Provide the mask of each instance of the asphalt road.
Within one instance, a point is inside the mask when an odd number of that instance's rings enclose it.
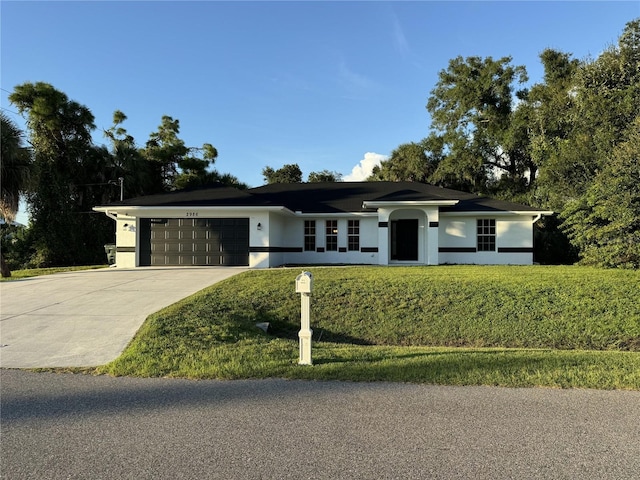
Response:
[[[459,478],[490,479],[538,478],[587,479],[640,479],[640,392],[536,389],[509,389],[486,387],[446,387],[383,383],[314,382],[274,380],[224,382],[100,377],[1,370],[1,479],[455,479]]]

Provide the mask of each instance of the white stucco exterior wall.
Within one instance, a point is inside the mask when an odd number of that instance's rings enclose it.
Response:
[[[138,264],[137,251],[136,246],[138,243],[138,220],[136,217],[124,215],[118,215],[115,225],[116,235],[116,267],[123,268],[135,268]]]
[[[437,207],[424,208],[425,213],[427,216],[427,228],[426,263],[429,265],[437,265],[439,262],[439,257],[438,252],[440,239],[439,238],[439,208]]]
[[[505,220],[498,219],[496,223],[498,241],[498,247],[533,247],[533,226],[531,221],[527,220],[522,220],[522,216]]]
[[[528,218],[516,215],[499,217],[487,215],[474,217],[468,216],[440,216],[439,241],[440,245],[439,264],[451,263],[464,264],[533,264],[533,224]],[[487,252],[469,251],[464,250],[475,250],[477,246],[477,218],[492,218],[496,220],[496,250]]]
[[[389,253],[390,251],[390,233],[389,218],[394,209],[384,208],[378,208],[378,265],[388,265],[390,257]]]
[[[440,247],[462,248],[476,248],[476,217],[441,217],[439,223],[439,243]]]
[[[377,252],[371,251],[361,251],[363,247],[368,250],[377,248],[377,218],[370,216],[336,216],[332,217],[326,216],[318,217],[305,216],[285,218],[282,236],[287,240],[282,246],[287,250],[283,255],[281,263],[310,264],[348,263],[359,264],[377,264]],[[348,222],[350,220],[360,220],[360,251],[348,251]],[[326,220],[337,220],[338,234],[338,251],[326,251]],[[304,251],[304,227],[305,221],[314,221],[316,228],[316,249],[312,251]]]
[[[270,212],[253,212],[249,214],[249,245],[250,249],[249,258],[249,268],[267,268],[271,266],[271,261],[270,254],[264,250],[270,245],[272,232],[279,232],[278,225],[273,223],[271,217]],[[251,251],[252,247],[259,251]]]

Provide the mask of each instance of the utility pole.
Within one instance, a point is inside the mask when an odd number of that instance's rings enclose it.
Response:
[[[123,201],[124,199],[124,177],[119,177],[118,180],[119,180],[120,190],[120,201]]]

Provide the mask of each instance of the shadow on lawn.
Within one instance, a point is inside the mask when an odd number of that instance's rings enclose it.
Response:
[[[440,350],[396,353],[385,349],[380,351],[364,352],[360,355],[347,353],[342,357],[339,352],[333,352],[329,349],[318,351],[314,358],[314,363],[320,365],[341,364],[341,368],[348,370],[352,367],[359,369],[358,365],[380,363],[374,367],[376,374],[384,376],[385,369],[396,374],[399,366],[395,361],[399,361],[401,366],[407,368],[407,377],[413,376],[412,372],[423,370],[443,372],[459,372],[463,370],[481,372],[492,372],[499,370],[504,372],[525,371],[533,371],[545,368],[556,368],[562,365],[562,359],[555,356],[547,355],[545,350],[514,350],[470,349],[462,348],[445,351]],[[383,364],[389,362],[388,366]]]
[[[275,337],[292,340],[298,340],[298,333],[300,329],[300,325],[275,317],[275,316],[263,313],[259,316],[260,322],[268,322],[269,326],[268,333]],[[312,341],[317,342],[321,341],[339,344],[346,344],[362,346],[374,345],[374,343],[366,340],[341,333],[323,329],[317,328],[313,330],[313,336]]]

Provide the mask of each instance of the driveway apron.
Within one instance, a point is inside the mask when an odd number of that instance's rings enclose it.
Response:
[[[68,272],[0,283],[0,366],[6,368],[72,367],[90,367],[107,363],[115,359],[124,349],[148,315],[204,288],[246,270],[240,267],[147,267],[135,269],[120,269],[116,268]]]

